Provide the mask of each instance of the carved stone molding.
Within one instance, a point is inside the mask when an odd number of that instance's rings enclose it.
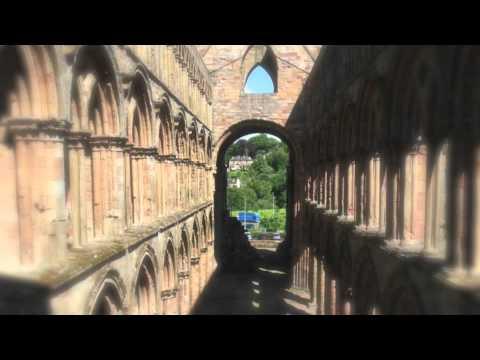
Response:
[[[15,139],[43,141],[63,141],[69,128],[70,130],[71,124],[67,120],[55,119],[43,120],[31,118],[10,118],[5,120],[4,121],[4,125],[10,135],[15,137]]]
[[[123,137],[98,136],[91,136],[89,140],[89,145],[96,149],[101,148],[109,149],[114,148],[123,148],[125,147],[127,142],[127,138]]]

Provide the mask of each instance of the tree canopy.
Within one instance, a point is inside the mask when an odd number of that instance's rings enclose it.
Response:
[[[245,207],[245,200],[247,203],[247,211],[256,211],[268,209],[272,209],[274,200],[276,209],[281,209],[286,207],[287,197],[287,186],[286,181],[289,159],[288,146],[284,143],[274,138],[262,134],[253,137],[247,140],[242,139],[231,145],[227,151],[225,159],[227,162],[234,156],[249,155],[253,160],[253,164],[244,170],[234,171],[229,171],[228,177],[233,178],[239,178],[241,184],[240,188],[229,188],[227,194],[228,207],[234,211],[243,211]],[[268,229],[284,227],[285,219],[285,215],[280,219],[267,218],[261,223]]]

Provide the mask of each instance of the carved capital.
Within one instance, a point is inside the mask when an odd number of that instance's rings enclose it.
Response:
[[[98,136],[91,136],[89,140],[89,143],[92,148],[97,149],[102,148],[106,149],[117,148],[124,148],[127,142],[127,138],[121,137]]]
[[[70,147],[79,147],[88,143],[89,139],[91,136],[90,132],[84,131],[78,131],[74,132],[68,132],[66,136],[66,138],[67,142]]]
[[[59,119],[55,119],[43,120],[31,118],[11,118],[4,120],[3,124],[6,128],[8,133],[16,139],[27,140],[54,141],[60,141],[64,139],[67,132],[70,128],[71,124],[65,120]]]
[[[146,148],[142,147],[134,147],[130,149],[130,155],[133,157],[139,158],[152,157],[156,157],[157,153],[157,149],[154,147],[150,147]]]

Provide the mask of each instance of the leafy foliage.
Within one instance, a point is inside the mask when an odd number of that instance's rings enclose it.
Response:
[[[286,207],[287,197],[287,187],[286,180],[289,161],[288,146],[284,143],[263,134],[251,138],[248,140],[240,140],[233,144],[227,151],[225,158],[227,162],[231,157],[248,154],[254,159],[253,163],[248,169],[241,171],[230,171],[228,175],[231,178],[239,178],[241,183],[241,188],[229,188],[227,194],[227,204],[230,209],[236,211],[243,211],[245,206],[245,199],[247,202],[247,211],[260,211],[273,208],[273,201],[275,197],[275,209],[281,209]],[[265,214],[262,218],[260,225],[268,231],[275,231],[284,229],[285,225],[285,211],[275,211],[275,216],[273,213]]]

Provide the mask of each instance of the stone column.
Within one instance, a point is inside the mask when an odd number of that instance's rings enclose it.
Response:
[[[91,180],[91,169],[85,167],[85,160],[88,143],[89,133],[85,132],[68,133],[67,152],[68,150],[69,184],[68,184],[69,226],[70,230],[68,235],[70,246],[77,248],[87,244],[92,235],[88,225],[88,217],[91,216],[92,206],[92,201]]]
[[[403,221],[404,219],[403,234],[400,243],[402,246],[419,245],[423,247],[425,227],[425,215],[426,193],[427,147],[423,144],[419,144],[404,158],[403,169],[404,176],[403,199]]]
[[[469,146],[461,141],[456,140],[453,145],[451,185],[451,193],[452,195],[450,199],[451,217],[452,224],[451,229],[450,236],[453,240],[448,249],[448,261],[449,265],[455,272],[462,273],[466,272],[467,258],[466,260],[467,248],[467,229],[468,225],[467,218],[467,214],[469,195],[469,190],[471,179],[471,173],[468,165],[469,161]]]
[[[348,178],[347,195],[346,193],[347,201],[347,216],[354,218],[355,216],[356,211],[355,200],[356,196],[355,189],[355,162],[351,161],[348,168]]]
[[[179,280],[179,290],[180,296],[179,300],[180,306],[180,314],[183,315],[189,314],[191,308],[190,291],[190,285],[189,287],[190,279],[190,274],[187,270],[178,274]]]
[[[62,120],[43,121],[24,119],[16,119],[6,124],[14,140],[16,169],[16,181],[20,241],[19,246],[20,261],[22,265],[33,266],[53,262],[66,252],[67,244],[65,202],[65,177],[64,140],[69,124]]]
[[[201,253],[200,260],[201,280],[200,285],[201,283],[201,289],[201,293],[208,282],[208,274],[207,270],[208,260],[208,249],[207,247],[200,249]]]
[[[318,307],[318,260],[317,255],[312,254],[310,258],[310,285],[309,283],[310,290],[310,306],[315,309],[319,308]]]
[[[200,258],[198,257],[192,257],[191,262],[191,274],[190,278],[191,282],[190,284],[191,294],[191,306],[194,306],[196,302],[198,299],[200,291],[199,272],[199,264]]]
[[[179,305],[177,297],[177,289],[168,289],[170,290],[165,290],[161,292],[161,297],[163,305],[163,315],[178,315],[179,313]]]
[[[325,307],[326,306],[325,299],[325,288],[326,284],[325,273],[325,269],[324,262],[322,258],[319,259],[318,268],[318,274],[317,278],[318,282],[317,287],[318,294],[317,309],[317,314],[321,315],[325,315],[326,314]]]

